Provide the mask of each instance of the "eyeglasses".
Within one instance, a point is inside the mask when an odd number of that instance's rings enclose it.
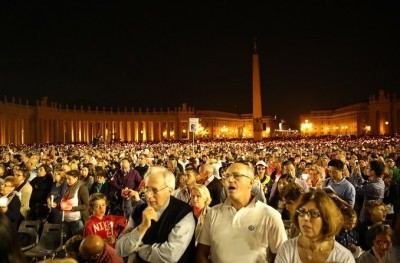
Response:
[[[311,218],[317,218],[321,216],[320,212],[319,211],[314,209],[315,210],[307,210],[303,208],[299,208],[301,209],[297,209],[296,212],[300,217],[305,217],[307,215]]]
[[[263,166],[258,166],[257,169],[260,170],[264,170],[267,169]]]
[[[384,245],[385,246],[387,247],[391,245],[393,243],[390,241],[386,241],[376,240],[375,243],[380,246]]]
[[[224,177],[224,179],[229,179],[233,177],[236,180],[242,177],[247,177],[245,178],[254,179],[246,175],[237,173],[229,174],[231,173],[226,173]]]
[[[159,189],[148,187],[144,187],[144,191],[146,194],[151,193],[154,195],[156,195],[163,190],[169,187],[167,186],[163,187],[165,188]]]

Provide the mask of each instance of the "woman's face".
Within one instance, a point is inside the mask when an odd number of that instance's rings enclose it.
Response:
[[[53,177],[53,181],[56,182],[60,182],[62,177],[61,173],[59,172],[54,172]]]
[[[381,222],[385,220],[386,216],[386,210],[384,206],[382,205],[383,206],[378,206],[374,207],[370,213],[371,221],[374,223]]]
[[[263,176],[265,174],[266,168],[266,167],[262,165],[258,165],[256,168],[257,172],[257,175]]]
[[[391,246],[392,242],[391,237],[387,235],[382,233],[377,235],[373,243],[373,246],[375,249],[380,255],[382,257],[385,253]]]
[[[67,185],[70,186],[71,186],[77,182],[78,178],[76,177],[71,176],[67,175],[66,177]]]
[[[186,187],[186,183],[187,179],[186,175],[180,175],[178,183],[180,188],[182,188]]]
[[[200,209],[200,210],[204,208],[205,206],[205,199],[201,196],[200,192],[196,189],[193,189],[191,192],[191,205]]]
[[[281,192],[284,186],[285,186],[289,183],[288,182],[286,179],[280,178],[282,179],[279,179],[278,183],[277,187],[278,185],[278,191]]]
[[[291,200],[287,200],[283,198],[283,202],[285,203],[285,208],[289,211],[290,215],[293,215],[295,212],[295,202]]]
[[[304,236],[311,239],[315,238],[320,237],[322,233],[323,223],[321,216],[315,201],[309,201],[309,202],[302,206],[298,208],[299,213],[298,214],[298,220],[300,231]]]
[[[89,171],[88,167],[83,167],[81,170],[81,174],[83,177],[87,177],[89,172]]]

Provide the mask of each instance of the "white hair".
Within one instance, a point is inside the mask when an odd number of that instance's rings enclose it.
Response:
[[[144,177],[145,183],[146,184],[149,177],[156,174],[162,174],[164,179],[164,184],[172,190],[174,190],[176,181],[175,176],[173,173],[166,168],[162,166],[154,166],[149,168]]]

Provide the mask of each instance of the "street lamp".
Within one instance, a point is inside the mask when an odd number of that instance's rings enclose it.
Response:
[[[311,123],[306,119],[304,123],[301,124],[301,128],[300,128],[303,134],[304,134],[305,136],[308,131],[309,133],[312,128],[313,124]]]

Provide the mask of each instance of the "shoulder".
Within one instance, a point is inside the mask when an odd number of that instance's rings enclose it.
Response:
[[[361,255],[358,260],[359,263],[362,263],[375,262],[376,260],[375,256],[371,253],[371,250],[368,250],[361,254]]]
[[[280,212],[269,205],[264,203],[260,201],[256,201],[254,208],[261,211],[262,211],[266,212],[264,213],[266,217],[270,217],[277,218],[281,219],[281,213],[278,213]]]
[[[26,182],[26,183],[22,189],[20,190],[25,191],[33,190],[32,189],[32,187],[30,183],[28,182]]]
[[[89,191],[87,187],[83,184],[81,184],[78,189],[78,192],[81,194],[89,193]]]
[[[212,216],[210,217],[214,217],[217,214],[222,212],[227,209],[229,209],[229,206],[224,205],[224,203],[221,203],[216,205],[212,207],[210,207],[208,208],[207,215]]]
[[[354,257],[350,251],[342,245],[339,242],[335,241],[333,251],[332,249],[331,256],[333,256],[332,260],[338,261],[341,262],[355,262],[354,259]]]
[[[290,254],[295,252],[297,247],[298,237],[295,238],[289,239],[288,239],[282,243],[278,250],[277,254]]]
[[[174,197],[175,196],[170,196],[170,206],[179,207],[180,209],[184,209],[192,211],[192,207],[187,203],[181,200]]]

